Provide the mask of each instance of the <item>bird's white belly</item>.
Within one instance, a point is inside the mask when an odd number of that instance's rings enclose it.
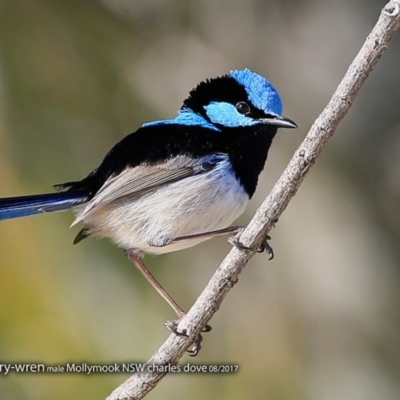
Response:
[[[243,212],[247,204],[249,197],[235,177],[229,161],[225,160],[214,169],[206,173],[195,175],[167,185],[150,193],[131,199],[127,198],[105,206],[84,218],[84,222],[90,227],[90,234],[110,238],[120,247],[153,254],[161,254],[191,247],[209,238],[201,238],[181,241],[169,244],[173,239],[184,236],[207,232],[227,227]]]

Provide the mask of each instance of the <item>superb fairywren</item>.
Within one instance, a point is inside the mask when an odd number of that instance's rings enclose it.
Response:
[[[74,244],[89,236],[107,237],[124,249],[129,258],[175,311],[179,317],[185,315],[183,311],[154,278],[142,263],[144,253],[161,254],[190,247],[219,234],[232,233],[237,229],[229,226],[243,211],[255,191],[259,175],[264,166],[269,148],[278,128],[297,128],[296,124],[281,115],[282,103],[276,90],[265,78],[249,70],[232,70],[229,74],[202,82],[192,90],[174,119],[157,121],[143,124],[137,131],[127,136],[112,148],[99,167],[82,180],[56,185],[57,193],[0,199],[0,220],[71,209],[77,214],[73,224],[82,223],[83,227],[75,239]]]

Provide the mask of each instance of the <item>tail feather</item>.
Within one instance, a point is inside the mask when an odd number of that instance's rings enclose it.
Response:
[[[6,198],[0,199],[0,221],[9,219],[34,215],[42,213],[68,210],[75,206],[85,203],[89,200],[88,194],[83,192],[66,192],[62,193],[55,193]]]

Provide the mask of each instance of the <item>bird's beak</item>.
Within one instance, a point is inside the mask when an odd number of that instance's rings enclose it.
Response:
[[[261,122],[266,124],[273,125],[280,128],[288,128],[293,129],[298,128],[297,124],[293,121],[286,117],[282,116],[275,116],[277,117],[269,118],[264,118],[260,119]]]

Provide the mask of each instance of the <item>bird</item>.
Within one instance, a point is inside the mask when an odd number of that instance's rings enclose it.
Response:
[[[179,320],[185,313],[148,270],[142,260],[145,254],[159,255],[187,248],[219,235],[237,233],[239,228],[231,225],[243,212],[256,189],[259,176],[264,167],[270,146],[279,128],[297,128],[296,123],[282,115],[282,101],[276,89],[266,78],[247,68],[232,70],[224,75],[202,81],[192,90],[184,101],[175,118],[147,122],[116,144],[106,155],[100,165],[81,180],[55,185],[56,191],[52,193],[4,198],[0,199],[0,221],[44,213],[72,210],[76,217],[71,226],[83,224],[74,241],[74,245],[91,236],[107,238],[124,250],[128,258],[174,310]]]

